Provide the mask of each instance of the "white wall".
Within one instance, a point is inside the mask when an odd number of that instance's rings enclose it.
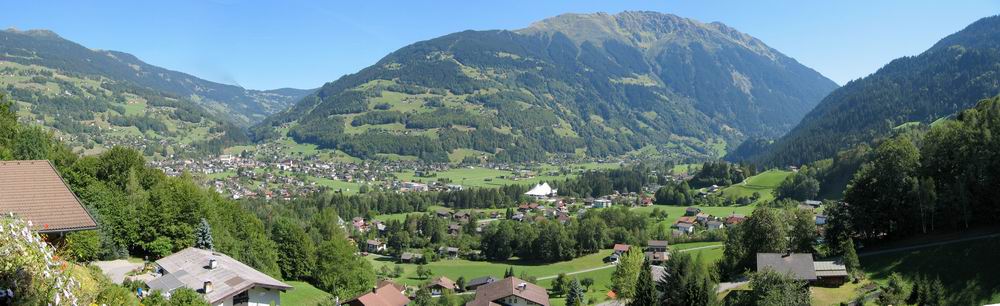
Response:
[[[280,300],[280,291],[276,289],[270,289],[258,287],[252,287],[249,292],[249,299],[248,303],[236,304],[232,303],[232,298],[227,299],[222,302],[218,303],[212,306],[266,306],[273,305],[277,306],[281,305]]]

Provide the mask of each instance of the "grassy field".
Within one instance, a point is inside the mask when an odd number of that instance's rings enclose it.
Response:
[[[439,172],[435,172],[436,177],[416,177],[413,171],[400,172],[396,173],[397,177],[401,180],[406,181],[421,181],[426,182],[435,181],[444,178],[451,180],[452,183],[462,185],[468,187],[497,187],[506,185],[521,184],[536,184],[542,182],[548,182],[567,179],[575,176],[575,174],[557,175],[548,175],[547,173],[559,170],[558,166],[546,165],[541,167],[539,174],[531,178],[513,180],[514,173],[509,171],[478,167],[467,167],[453,168],[446,171]],[[575,170],[611,169],[620,166],[616,163],[582,163],[570,165],[568,168]]]
[[[907,251],[867,256],[862,256],[860,260],[863,268],[869,278],[879,283],[884,283],[892,272],[897,272],[906,278],[911,279],[919,274],[934,277],[939,277],[947,288],[954,294],[967,289],[983,302],[990,303],[996,303],[1000,302],[1000,266],[996,261],[1000,252],[1000,238],[989,238]]]
[[[775,170],[769,170],[749,178],[744,182],[735,184],[722,189],[721,193],[729,198],[749,197],[758,192],[762,197],[757,202],[774,200],[773,190],[787,177],[793,173],[791,171]]]
[[[297,281],[287,281],[286,283],[294,287],[293,289],[281,294],[282,304],[286,305],[307,306],[314,306],[321,302],[330,298],[330,294],[319,289],[305,282]]]
[[[326,178],[319,178],[310,176],[309,180],[317,183],[317,185],[333,188],[331,189],[336,190],[341,190],[345,194],[354,194],[358,193],[361,186],[361,184],[357,183],[330,179]]]
[[[668,225],[675,223],[678,218],[684,216],[685,211],[688,206],[664,205],[655,205],[647,207],[639,207],[633,208],[633,211],[648,214],[653,211],[653,209],[658,208],[662,211],[667,211],[668,217],[663,220],[654,223],[653,226],[657,226],[664,223]],[[693,206],[700,208],[703,212],[714,216],[725,217],[735,213],[749,216],[756,206],[754,205],[748,205],[746,206],[721,206],[717,207],[707,206]]]
[[[840,305],[845,302],[849,302],[855,299],[858,294],[858,289],[862,287],[865,283],[856,283],[849,282],[837,288],[830,288],[814,286],[810,288],[811,305],[820,306],[825,306]]]

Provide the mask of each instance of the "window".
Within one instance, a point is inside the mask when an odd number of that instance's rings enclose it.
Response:
[[[248,291],[243,291],[233,297],[233,304],[243,304],[248,303],[249,297]]]

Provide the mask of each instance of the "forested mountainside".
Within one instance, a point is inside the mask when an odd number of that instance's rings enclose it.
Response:
[[[756,39],[719,23],[704,23],[671,15],[651,12],[626,12],[618,14],[568,14],[547,19],[517,31],[464,31],[413,44],[389,54],[374,65],[327,84],[286,111],[273,116],[253,129],[260,140],[286,133],[298,141],[341,150],[357,157],[367,158],[389,154],[414,156],[432,161],[477,157],[511,161],[536,160],[555,154],[617,155],[652,145],[676,158],[718,157],[748,136],[777,137],[788,130],[825,95],[837,87],[835,83]]]
[[[896,59],[869,76],[849,83],[833,92],[805,117],[799,125],[786,135],[763,149],[758,141],[750,142],[729,158],[735,160],[748,159],[771,165],[800,164],[831,157],[839,151],[861,144],[871,144],[874,140],[890,135],[893,130],[914,122],[930,123],[973,106],[975,101],[1000,94],[1000,17],[994,16],[978,20],[964,29],[941,40],[928,50],[918,55]]]
[[[246,125],[258,122],[266,116],[286,108],[313,90],[283,89],[263,91],[245,89],[237,86],[222,84],[204,80],[187,74],[147,64],[130,54],[116,51],[94,50],[65,39],[50,31],[44,30],[21,31],[10,29],[0,32],[0,61],[16,63],[27,66],[39,66],[54,69],[64,73],[82,76],[103,78],[120,83],[126,83],[194,101],[211,111],[230,116],[235,122]]]

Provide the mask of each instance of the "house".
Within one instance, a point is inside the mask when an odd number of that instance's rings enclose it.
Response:
[[[404,263],[409,263],[418,262],[423,258],[422,254],[407,252],[405,252],[400,255],[400,261]]]
[[[647,261],[652,265],[660,265],[666,262],[669,258],[669,252],[654,252],[648,251],[643,253]]]
[[[366,241],[366,250],[371,253],[379,253],[384,252],[387,248],[386,244],[385,243],[377,239],[373,240],[370,239]]]
[[[446,186],[449,191],[460,191],[464,190],[464,187],[462,185],[454,184],[447,184]]]
[[[461,225],[455,224],[450,224],[448,227],[448,233],[451,235],[457,235],[461,233]]]
[[[675,223],[675,225],[678,224],[682,223],[693,224],[697,222],[698,222],[696,218],[692,216],[682,216],[684,217],[679,217],[678,219]]]
[[[611,200],[602,198],[600,199],[596,199],[593,201],[592,208],[605,208],[610,207],[613,205]]]
[[[688,234],[693,234],[694,232],[694,225],[689,223],[684,223],[678,222],[676,225],[677,229],[682,232]]]
[[[707,222],[707,229],[711,231],[720,229],[724,228],[724,223],[716,220],[711,221]]]
[[[732,214],[726,218],[724,223],[727,225],[734,225],[739,224],[745,221],[746,219],[747,218],[743,215],[739,214]]]
[[[498,281],[498,279],[492,276],[485,276],[470,280],[466,285],[465,290],[469,291],[473,291],[482,286],[488,284]]]
[[[647,245],[646,250],[648,251],[667,252],[668,250],[668,241],[664,240],[649,240],[648,242],[647,240]]]
[[[549,297],[546,289],[514,277],[509,277],[501,280],[480,286],[476,291],[475,298],[466,304],[466,306],[492,306],[496,305],[523,306],[550,306]]]
[[[450,218],[451,216],[451,212],[447,210],[437,210],[436,212],[436,216],[442,218]]]
[[[685,216],[694,216],[701,212],[702,211],[698,208],[694,207],[687,207],[685,211]]]
[[[457,290],[458,288],[455,282],[444,276],[434,278],[428,285],[424,286],[430,289],[432,296],[439,296],[445,292],[445,290]]]
[[[815,224],[818,225],[825,225],[827,222],[827,216],[825,215],[816,215],[815,218]]]
[[[708,214],[699,212],[695,216],[695,221],[699,223],[703,223],[708,221],[710,217]]]
[[[401,306],[409,304],[410,300],[405,294],[405,287],[385,280],[379,282],[377,286],[371,291],[342,303],[341,305],[352,306]]]
[[[626,252],[630,249],[630,245],[626,244],[615,244],[613,247],[613,254],[622,254]]]
[[[461,212],[456,212],[453,216],[454,220],[459,222],[465,224],[463,223],[468,223],[471,219],[471,213],[463,211],[459,211]]]
[[[293,288],[224,254],[213,251],[190,247],[156,261],[156,272],[161,275],[147,283],[151,291],[158,290],[168,297],[177,288],[185,287],[196,290],[211,305],[281,305],[280,293]]]
[[[640,202],[642,206],[651,206],[653,205],[653,201],[651,197],[647,197],[645,196],[643,197],[642,197]]]
[[[52,164],[46,160],[29,160],[27,161],[0,161],[0,214],[5,215],[12,214],[26,221],[30,221],[32,225],[31,229],[43,234],[47,234],[50,239],[68,232],[96,229],[98,225],[79,200],[62,179]]]
[[[664,263],[668,258],[669,260],[668,242],[664,240],[650,240],[647,242],[647,246],[644,251],[644,255],[651,264],[656,265]]]
[[[546,183],[535,185],[532,189],[524,194],[528,196],[537,199],[543,199],[557,195],[557,189],[554,189]]]
[[[419,183],[415,182],[404,182],[402,185],[402,190],[404,191],[417,192],[428,191],[430,187],[426,184]]]
[[[517,213],[512,215],[511,220],[519,221],[519,222],[524,220],[525,216],[523,213]]]
[[[812,255],[808,253],[757,253],[756,257],[757,269],[759,271],[766,269],[770,269],[781,274],[788,274],[794,279],[799,280],[803,280],[811,282],[817,280],[817,277]]]
[[[443,246],[439,248],[439,254],[452,258],[457,258],[459,254],[459,248],[455,247],[445,247]]]
[[[819,285],[835,287],[839,287],[848,281],[849,277],[846,267],[842,262],[830,261],[814,261],[814,268],[817,280],[814,283]]]
[[[803,204],[808,205],[814,208],[817,208],[821,206],[822,204],[822,202],[821,201],[813,200],[807,200],[803,202],[805,203]]]

